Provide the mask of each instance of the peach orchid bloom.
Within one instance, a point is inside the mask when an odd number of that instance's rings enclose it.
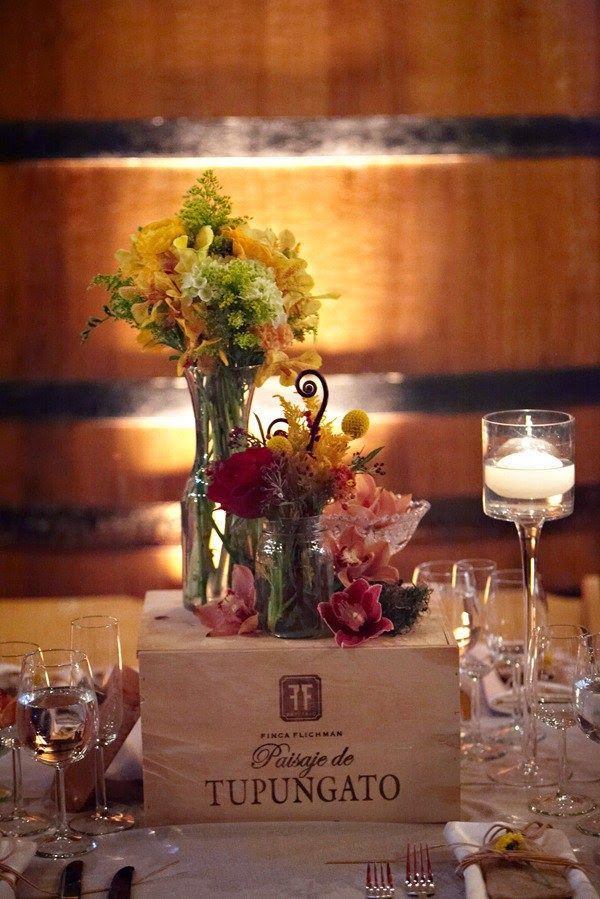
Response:
[[[391,516],[402,514],[407,511],[412,499],[411,494],[401,495],[377,486],[373,477],[369,473],[359,472],[356,476],[356,484],[354,495],[351,500],[336,501],[326,506],[323,513],[325,517],[338,517],[350,520],[359,528],[371,528],[376,529],[387,525]]]
[[[327,540],[333,555],[335,572],[342,584],[347,587],[357,579],[362,578],[368,581],[395,583],[399,580],[399,571],[390,564],[390,547],[386,541],[370,542],[363,537],[355,527],[349,527],[336,539],[332,534],[327,535]]]
[[[258,626],[258,613],[256,609],[256,597],[254,577],[251,571],[247,566],[237,564],[233,566],[232,585],[223,599],[211,601],[194,609],[194,613],[200,620],[205,627],[209,628],[208,636],[226,636],[248,634],[255,632]]]

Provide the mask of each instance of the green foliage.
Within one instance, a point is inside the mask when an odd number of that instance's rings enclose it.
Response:
[[[191,237],[195,237],[202,226],[210,226],[215,234],[225,225],[234,227],[246,220],[244,218],[231,218],[232,204],[231,198],[223,193],[221,185],[212,170],[207,170],[187,192],[184,196],[183,204],[179,215]],[[223,252],[224,248],[219,243],[215,252]]]
[[[100,274],[95,276],[88,286],[88,290],[98,286],[105,288],[110,295],[110,302],[103,306],[104,317],[92,316],[88,319],[85,327],[80,336],[83,343],[88,339],[92,331],[100,324],[110,319],[118,319],[126,321],[133,326],[134,320],[130,309],[133,303],[141,301],[143,297],[126,298],[121,295],[122,288],[132,286],[133,282],[131,278],[123,278],[119,272],[114,274]]]
[[[382,470],[382,463],[378,462],[373,466],[371,464],[374,458],[382,451],[383,447],[378,447],[369,452],[368,454],[364,455],[360,453],[354,453],[350,465],[353,472],[369,472],[372,468],[379,474],[383,473]]]
[[[394,625],[393,631],[386,632],[385,636],[392,636],[408,632],[414,625],[420,616],[427,610],[431,591],[429,587],[421,585],[403,584],[383,584],[380,596],[380,601],[384,617],[390,619]]]

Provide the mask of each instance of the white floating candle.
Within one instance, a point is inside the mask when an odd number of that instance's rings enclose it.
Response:
[[[525,448],[485,464],[485,482],[487,487],[499,496],[516,499],[540,499],[557,496],[560,502],[560,497],[574,486],[575,468],[573,463],[563,461],[552,454],[536,448]]]

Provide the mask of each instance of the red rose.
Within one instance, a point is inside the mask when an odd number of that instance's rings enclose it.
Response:
[[[230,457],[214,466],[211,482],[207,492],[208,497],[211,501],[219,503],[224,510],[244,518],[256,518],[261,516],[265,499],[264,471],[274,462],[274,454],[267,447],[251,447]]]

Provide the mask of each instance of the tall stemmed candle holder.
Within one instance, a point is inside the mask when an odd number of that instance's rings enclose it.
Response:
[[[537,624],[538,589],[537,564],[540,533],[545,521],[556,520],[570,515],[573,510],[575,473],[574,460],[574,418],[567,413],[526,409],[496,412],[485,415],[482,421],[483,465],[483,506],[485,514],[496,519],[515,522],[519,537],[527,600],[525,659],[526,684],[530,678],[532,667],[532,640]],[[535,723],[525,708],[525,756],[510,782],[533,786],[552,782],[537,763]]]

